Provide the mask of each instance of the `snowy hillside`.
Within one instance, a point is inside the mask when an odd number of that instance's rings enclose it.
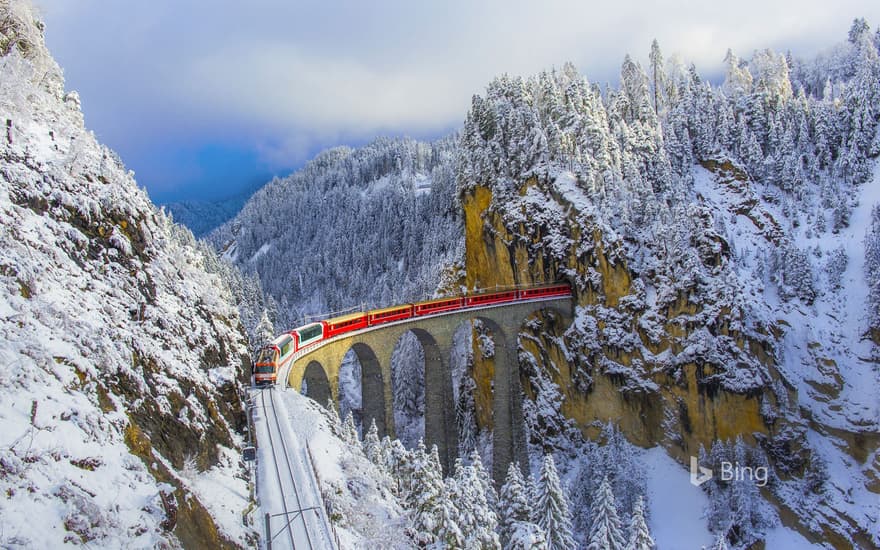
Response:
[[[252,194],[253,190],[249,190],[243,193],[222,200],[186,200],[167,203],[162,205],[171,214],[176,222],[184,225],[190,229],[196,237],[201,238],[235,216]]]
[[[7,548],[58,548],[66,543],[108,548],[234,547],[247,545],[254,534],[242,525],[242,513],[248,505],[248,490],[238,456],[244,417],[241,405],[243,369],[248,363],[247,341],[232,294],[222,275],[207,270],[218,262],[206,248],[196,249],[190,232],[173,224],[155,208],[114,153],[98,143],[85,128],[76,92],[65,92],[61,72],[44,47],[40,24],[25,3],[17,1],[0,3],[0,124],[0,286],[0,495],[0,546]]]
[[[880,544],[878,527],[878,370],[880,182],[875,164],[880,148],[880,40],[863,20],[855,20],[847,41],[812,60],[799,60],[764,49],[745,62],[728,52],[725,83],[717,88],[675,58],[666,64],[655,41],[646,71],[629,56],[623,62],[619,88],[602,88],[585,80],[571,65],[528,78],[504,76],[492,81],[483,95],[475,96],[463,130],[457,170],[466,223],[466,276],[469,286],[569,280],[578,295],[573,326],[561,329],[551,316],[534,321],[520,335],[520,362],[527,379],[525,413],[534,455],[596,433],[595,421],[615,421],[628,438],[648,448],[659,443],[682,462],[697,454],[713,465],[738,457],[773,467],[775,476],[768,490],[744,498],[736,486],[712,481],[709,529],[742,548],[768,537],[781,522],[808,538],[845,548]],[[737,514],[739,497],[749,502],[750,514]],[[527,258],[528,267],[508,265],[508,258]]]
[[[258,274],[266,293],[278,303],[277,326],[292,327],[305,316],[366,305],[370,307],[407,301],[432,294],[461,254],[461,228],[459,214],[454,205],[455,183],[453,167],[455,143],[451,138],[428,144],[406,139],[379,139],[360,149],[338,148],[323,152],[297,172],[286,178],[274,180],[253,195],[235,218],[208,236],[210,241],[245,272]]]

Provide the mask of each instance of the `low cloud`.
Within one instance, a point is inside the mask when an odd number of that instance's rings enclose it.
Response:
[[[323,131],[364,132],[379,128],[411,128],[418,131],[448,124],[450,120],[463,117],[462,105],[469,97],[454,80],[427,67],[413,69],[397,67],[380,68],[352,59],[307,54],[298,47],[283,43],[256,42],[245,46],[212,52],[209,56],[195,59],[185,71],[187,77],[179,95],[198,108],[235,114],[257,120],[269,127],[285,126]]]
[[[489,1],[414,2],[410,0],[346,1],[337,2],[262,0],[246,3],[221,0],[210,2],[156,0],[144,3],[79,0],[72,10],[68,0],[36,0],[46,18],[48,44],[66,72],[69,86],[80,90],[89,125],[112,146],[124,150],[152,144],[172,136],[177,140],[246,139],[273,165],[289,155],[309,154],[341,137],[361,142],[376,134],[436,135],[461,124],[473,93],[480,93],[495,74],[528,74],[572,60],[591,81],[614,82],[625,53],[645,62],[652,38],[657,38],[666,56],[677,53],[704,73],[718,74],[727,47],[747,59],[754,50],[769,47],[807,56],[844,39],[853,17],[865,16],[874,27],[880,22],[880,4],[849,0],[832,4],[824,0],[777,2],[750,0],[722,8],[703,2],[664,0],[646,5],[634,2],[596,3],[552,0],[542,3]]]

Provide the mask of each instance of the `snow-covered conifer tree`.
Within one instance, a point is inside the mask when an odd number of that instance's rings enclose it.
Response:
[[[459,383],[459,387],[458,398],[456,402],[456,417],[459,430],[459,454],[465,456],[476,449],[478,432],[478,428],[476,422],[474,397],[473,393],[475,389],[476,385],[472,377],[468,373],[464,373]]]
[[[343,436],[341,419],[340,418],[334,402],[333,402],[332,398],[328,398],[326,405],[326,409],[328,413],[331,428],[338,436]]]
[[[500,542],[495,531],[497,526],[497,518],[486,499],[486,493],[478,471],[481,463],[466,465],[460,460],[456,460],[455,476],[448,481],[454,503],[459,513],[459,524],[466,539],[468,547],[481,548],[500,548]]]
[[[408,471],[409,482],[403,490],[405,503],[411,514],[411,522],[416,544],[427,545],[435,542],[439,527],[438,510],[445,510],[448,505],[442,477],[426,449],[423,442],[419,441],[417,448],[409,456],[410,460],[406,467]],[[447,518],[443,520],[448,523],[451,519]]]
[[[376,465],[380,465],[382,461],[382,451],[380,441],[378,435],[378,431],[375,419],[373,419],[369,429],[363,440],[363,447],[364,453],[368,459]]]
[[[728,550],[728,546],[726,536],[722,533],[717,537],[715,542],[711,550]]]
[[[532,521],[542,529],[546,537],[549,550],[571,550],[576,547],[572,533],[571,519],[566,498],[561,485],[552,455],[548,454],[544,457],[539,479],[536,485],[536,492],[534,506],[532,510]]]
[[[455,496],[458,490],[457,483],[454,478],[448,478],[445,483],[441,494],[436,503],[434,512],[435,516],[435,535],[436,545],[442,548],[459,548],[474,547],[468,545],[468,537],[466,532],[459,523],[461,514],[455,503]]]
[[[506,544],[511,540],[515,522],[528,522],[530,518],[531,503],[527,487],[517,463],[511,463],[499,496],[498,509],[500,529],[502,542]]]
[[[667,86],[667,77],[664,68],[663,56],[658,41],[654,39],[651,45],[651,49],[649,58],[651,74],[651,89],[655,113],[659,115],[665,104],[663,93]]]
[[[544,533],[542,529],[533,523],[526,521],[516,521],[511,526],[509,539],[503,548],[506,550],[550,550]]]
[[[650,533],[645,516],[644,507],[644,501],[643,497],[639,496],[635,504],[629,528],[629,538],[626,546],[626,550],[651,550],[656,546]]]
[[[606,475],[603,479],[593,500],[592,523],[589,539],[588,550],[623,550],[625,542],[610,481]]]
[[[274,328],[267,310],[263,309],[259,322],[256,328],[256,335],[258,339],[258,345],[261,347],[271,342],[274,337]]]
[[[343,423],[343,439],[351,445],[360,445],[360,439],[356,425],[351,411],[349,411]]]
[[[479,482],[490,510],[497,513],[498,495],[495,489],[494,484],[487,469],[483,466],[480,454],[474,449],[469,456],[469,460],[476,476],[476,478]]]
[[[880,206],[875,206],[872,210],[872,216],[871,223],[866,233],[865,240],[865,260],[864,267],[866,280],[868,284],[868,295],[869,309],[868,319],[870,328],[880,329]]]

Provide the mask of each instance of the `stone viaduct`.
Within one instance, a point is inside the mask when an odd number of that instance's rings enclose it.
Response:
[[[391,357],[396,343],[409,330],[416,336],[425,353],[425,441],[427,446],[437,445],[442,465],[447,473],[451,471],[458,452],[458,433],[453,395],[450,359],[455,331],[465,322],[479,319],[491,333],[495,347],[492,413],[494,426],[492,474],[497,484],[503,481],[509,463],[515,460],[526,466],[526,447],[522,419],[522,400],[517,349],[519,333],[524,322],[539,310],[554,310],[567,324],[571,323],[573,303],[571,296],[558,296],[461,310],[399,321],[341,335],[298,352],[286,371],[279,372],[278,383],[300,391],[305,380],[307,395],[323,405],[331,398],[338,403],[339,373],[343,359],[349,350],[354,350],[361,365],[362,409],[364,426],[375,420],[381,437],[394,434],[392,399]]]

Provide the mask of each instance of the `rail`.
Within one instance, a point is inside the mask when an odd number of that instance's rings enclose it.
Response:
[[[321,481],[316,466],[315,461],[309,444],[307,441],[306,446],[307,453],[317,487],[317,492],[323,508],[325,515],[326,522],[331,528],[336,548],[339,549],[340,547],[339,539],[335,524],[330,519],[330,512],[326,503],[321,485]]]
[[[276,514],[285,518],[286,522],[284,527],[273,535],[270,528],[270,515],[266,513],[267,543],[267,549],[271,549],[272,542],[277,535],[286,529],[291,543],[291,548],[296,549],[296,544],[292,526],[293,521],[298,518],[302,521],[304,531],[309,550],[313,549],[311,538],[304,515],[300,497],[296,482],[293,476],[289,454],[283,440],[279,441],[279,445],[282,451],[296,501],[297,509],[292,511],[288,510],[286,498],[284,494],[284,484],[278,464],[275,444],[271,428],[267,430],[272,455],[275,459],[273,463],[277,478],[282,502],[283,514]],[[261,392],[261,398],[265,412],[266,406],[265,393],[269,391],[272,412],[279,439],[282,439],[282,429],[274,402],[274,391],[270,388]]]

